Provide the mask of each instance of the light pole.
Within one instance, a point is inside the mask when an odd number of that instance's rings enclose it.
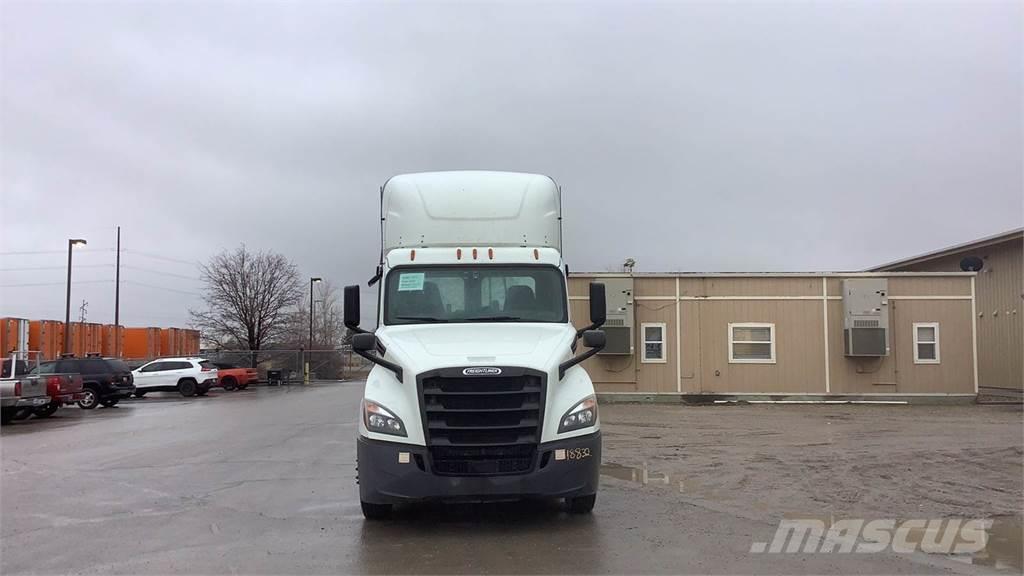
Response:
[[[323,280],[318,277],[310,277],[310,301],[309,324],[309,337],[308,350],[312,351],[313,324],[314,302],[313,290],[314,284],[321,282]]]
[[[66,299],[66,315],[64,327],[64,346],[63,353],[68,353],[71,346],[71,332],[70,317],[71,295],[72,267],[72,255],[73,247],[78,244],[87,245],[86,239],[68,239],[68,259],[67,276]]]

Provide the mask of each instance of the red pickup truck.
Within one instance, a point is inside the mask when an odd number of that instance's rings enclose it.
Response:
[[[246,389],[250,383],[255,383],[258,379],[258,374],[257,369],[237,367],[232,364],[215,362],[214,364],[218,370],[218,384],[226,390],[231,391],[238,389]]]
[[[38,418],[44,418],[53,415],[61,406],[73,403],[83,398],[83,380],[81,374],[55,374],[40,376],[46,380],[47,394],[50,398],[50,403],[33,409],[33,414]]]

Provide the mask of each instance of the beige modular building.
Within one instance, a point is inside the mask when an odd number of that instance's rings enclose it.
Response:
[[[608,295],[607,349],[584,364],[601,394],[617,393],[681,395],[859,396],[935,396],[969,398],[978,395],[975,283],[974,272],[889,272],[881,273],[703,274],[627,274],[573,273],[569,280],[571,315],[580,328],[588,317],[588,283],[604,282]]]
[[[984,394],[1007,394],[1018,397],[1024,390],[1024,300],[1024,228],[1006,232],[879,266],[876,271],[903,271],[926,272],[958,271],[964,268],[979,268],[976,280],[979,385]]]

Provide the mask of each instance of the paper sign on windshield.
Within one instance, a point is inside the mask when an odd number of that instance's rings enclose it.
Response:
[[[398,291],[419,291],[423,289],[425,273],[421,272],[411,273],[401,273],[399,279]]]

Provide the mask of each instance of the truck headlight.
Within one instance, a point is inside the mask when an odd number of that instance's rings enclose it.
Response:
[[[598,414],[597,400],[595,396],[589,396],[577,404],[563,415],[559,422],[558,433],[566,432],[592,426],[596,423]]]
[[[407,435],[404,424],[400,419],[387,409],[376,403],[365,399],[363,406],[364,406],[364,422],[368,430],[374,432],[406,437]]]

